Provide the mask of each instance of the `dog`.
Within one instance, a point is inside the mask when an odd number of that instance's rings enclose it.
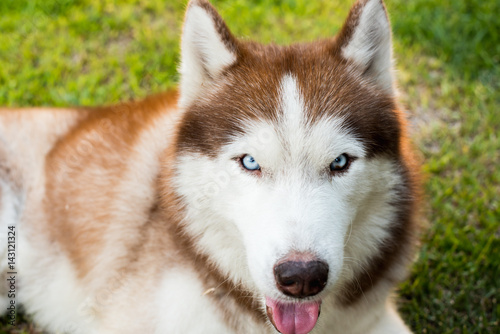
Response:
[[[2,269],[8,284],[2,287],[2,310],[11,311],[21,304],[39,327],[51,333],[354,333],[411,333],[398,314],[392,296],[395,285],[405,279],[415,255],[419,229],[419,163],[408,139],[404,111],[399,103],[393,68],[390,23],[382,0],[357,0],[335,38],[287,46],[267,45],[236,39],[214,7],[206,0],[191,0],[187,7],[182,36],[179,90],[107,107],[0,109],[0,211],[2,235]]]

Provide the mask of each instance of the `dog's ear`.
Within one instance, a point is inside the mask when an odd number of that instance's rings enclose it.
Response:
[[[388,93],[393,94],[394,90],[393,84],[391,28],[385,7],[382,0],[358,0],[352,7],[347,19],[337,38],[336,43],[337,52],[340,52],[341,56],[350,61],[359,73],[374,82]]]
[[[220,75],[222,71],[236,62],[238,53],[238,46],[237,41],[233,36],[220,16],[212,5],[207,0],[191,0],[188,5],[184,22],[181,46],[181,60],[180,73],[181,77],[180,92],[180,104],[185,107],[198,97],[203,86],[209,84],[213,81]]]

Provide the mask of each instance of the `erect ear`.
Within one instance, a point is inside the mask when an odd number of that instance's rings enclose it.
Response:
[[[360,74],[373,81],[380,87],[390,94],[394,94],[392,67],[392,51],[391,32],[390,25],[384,4],[382,0],[358,0],[353,6],[337,40],[339,44],[342,56],[348,60],[350,60],[356,69]]]
[[[235,63],[238,55],[238,48],[237,41],[233,36],[220,16],[212,5],[207,0],[191,0],[188,6],[184,22],[181,46],[181,61],[180,72],[181,76],[180,93],[180,105],[185,107],[198,97],[203,86],[210,83],[216,79],[224,69]]]

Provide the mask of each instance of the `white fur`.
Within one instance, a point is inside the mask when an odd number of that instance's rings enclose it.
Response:
[[[232,331],[224,322],[216,312],[211,312],[212,309],[211,304],[208,300],[201,298],[205,290],[198,279],[196,273],[184,270],[180,268],[177,271],[168,273],[164,277],[158,293],[155,298],[155,306],[164,312],[158,312],[158,323],[154,333],[228,333]],[[176,290],[171,288],[176,286]]]
[[[182,39],[181,48],[182,61],[180,67],[181,79],[180,88],[181,94],[180,101],[180,105],[185,106],[189,105],[196,97],[198,97],[203,85],[215,79],[224,68],[230,65],[236,60],[236,56],[223,42],[214,25],[213,17],[207,11],[200,7],[193,4],[187,10]]]
[[[313,334],[317,333],[362,334],[383,334],[387,333],[396,334],[409,334],[411,333],[396,312],[393,304],[391,300],[387,300],[387,294],[391,284],[386,282],[377,285],[375,289],[365,295],[362,302],[346,308],[339,308],[331,298],[323,299],[321,315],[315,328],[311,333]]]
[[[8,270],[8,241],[9,231],[8,227],[12,227],[17,228],[17,223],[20,209],[20,202],[18,196],[15,195],[7,181],[0,178],[0,257],[0,277],[2,280],[0,283],[0,314],[6,313],[6,308],[10,302],[7,291],[8,291],[6,277],[2,274],[12,270]],[[18,228],[14,232],[17,238],[19,235]],[[16,251],[19,243],[15,243]]]
[[[186,154],[179,158],[175,187],[189,206],[184,223],[190,233],[199,236],[198,247],[215,259],[223,273],[237,284],[242,283],[259,295],[286,299],[275,287],[272,268],[278,259],[292,250],[311,251],[330,264],[331,273],[323,303],[322,314],[313,333],[332,333],[334,328],[340,333],[358,333],[407,332],[401,321],[384,300],[391,286],[384,281],[366,295],[362,308],[340,309],[328,294],[354,273],[362,270],[363,260],[377,252],[378,245],[387,233],[385,229],[394,212],[389,204],[395,195],[392,190],[400,183],[399,172],[385,158],[367,159],[364,144],[342,126],[343,120],[339,118],[325,118],[313,124],[307,122],[306,102],[293,76],[287,74],[280,85],[281,117],[278,123],[248,121],[247,130],[243,136],[227,143],[218,157],[214,159],[202,155]],[[127,278],[104,304],[99,299],[107,280],[98,275],[91,285],[79,282],[71,265],[59,250],[42,239],[31,235],[29,240],[20,240],[23,250],[21,260],[24,280],[23,301],[38,322],[53,332],[92,333],[160,332],[232,332],[204,294],[204,290],[195,273],[187,269],[170,268],[159,281],[150,280],[147,286],[141,285],[150,277],[146,272],[143,279],[130,282]],[[143,134],[143,139],[138,142],[133,160],[142,162],[144,167],[136,166],[130,168],[143,172],[128,174],[126,179],[134,182],[122,184],[121,192],[150,196],[140,185],[153,182],[148,175],[155,174],[158,167],[156,157],[164,146],[168,145],[168,134],[172,131],[171,120],[165,119],[165,124]],[[343,152],[358,157],[346,175],[330,178],[326,172],[330,162]],[[232,158],[247,153],[253,155],[263,168],[263,174],[260,179],[243,171]],[[114,259],[116,250],[104,248],[102,262]],[[94,306],[106,310],[104,319],[92,313]],[[140,148],[156,141],[154,153]],[[257,328],[256,333],[273,333],[274,329]],[[148,318],[135,320],[130,309]],[[248,321],[248,328],[256,327],[248,318],[242,318]],[[137,301],[137,310],[130,307]],[[43,262],[37,255],[44,253]],[[122,204],[120,210],[129,210]]]
[[[236,285],[241,284],[261,298],[264,310],[264,296],[289,301],[276,287],[272,269],[279,259],[293,251],[311,252],[330,265],[327,288],[315,299],[322,298],[322,314],[312,333],[344,333],[355,334],[410,333],[387,298],[393,283],[383,279],[362,297],[362,301],[349,307],[340,307],[334,297],[346,281],[365,270],[369,258],[377,254],[395,215],[395,190],[402,182],[399,169],[387,157],[367,158],[367,147],[346,127],[341,117],[325,117],[313,122],[308,119],[307,101],[293,75],[287,74],[280,80],[277,122],[247,119],[244,134],[225,144],[215,158],[187,152],[177,157],[172,185],[187,206],[182,222],[188,234],[195,237],[197,250],[209,256],[225,277]],[[170,145],[177,118],[166,116],[141,133],[127,157],[127,166],[120,175],[92,174],[92,181],[116,177],[116,193],[110,209],[111,224],[101,231],[106,242],[95,256],[95,267],[86,278],[80,279],[68,256],[48,238],[43,228],[48,223],[43,208],[45,185],[45,157],[59,136],[71,127],[76,118],[70,115],[66,121],[55,118],[41,127],[28,116],[20,121],[33,127],[32,137],[47,139],[37,142],[38,148],[19,139],[15,150],[24,153],[20,166],[26,166],[27,209],[18,215],[11,186],[0,178],[0,227],[19,220],[21,230],[19,262],[23,274],[21,300],[36,321],[50,332],[87,333],[229,333],[234,331],[249,333],[276,333],[270,324],[262,325],[246,314],[233,314],[241,330],[235,330],[206,293],[207,288],[200,279],[204,273],[181,261],[183,254],[169,254],[174,260],[162,262],[169,250],[175,249],[172,235],[161,240],[161,248],[138,250],[139,270],[117,274],[116,262],[127,257],[125,241],[130,241],[148,218],[155,199],[156,176],[160,173],[160,157]],[[236,55],[225,45],[215,28],[212,15],[194,3],[188,7],[182,42],[181,89],[181,107],[186,107],[202,95],[203,88],[236,60]],[[371,0],[366,5],[352,39],[342,52],[363,72],[370,65],[370,73],[384,89],[392,90],[390,43],[390,31],[383,7],[378,0]],[[333,176],[329,173],[329,164],[343,152],[357,158],[345,174]],[[233,158],[251,154],[262,167],[262,176],[253,175],[242,169]],[[82,187],[83,200],[99,201],[102,189]],[[86,224],[77,217],[71,223]],[[0,121],[0,133],[14,130],[2,129]],[[125,157],[118,155],[113,159],[117,161]]]
[[[227,145],[216,159],[194,154],[182,156],[177,167],[176,187],[188,204],[187,228],[190,233],[199,236],[198,247],[216,259],[223,272],[236,281],[255,287],[259,294],[281,299],[288,299],[276,289],[272,268],[280,258],[292,251],[311,251],[329,264],[331,270],[326,292],[363,270],[369,257],[376,254],[382,241],[387,235],[387,228],[396,211],[390,203],[396,195],[393,190],[401,181],[398,172],[389,160],[382,158],[366,159],[363,143],[342,127],[342,119],[326,118],[314,124],[307,124],[304,101],[294,77],[286,75],[280,87],[282,115],[279,125],[261,121],[248,123],[246,134]],[[346,174],[331,178],[327,171],[330,162],[343,153],[358,157]],[[262,167],[262,176],[258,178],[243,171],[233,159],[244,154],[251,154]]]
[[[9,284],[6,279],[11,275],[4,276],[6,272],[18,272],[17,266],[12,271],[9,267],[8,253],[13,251],[17,255],[19,247],[18,239],[19,235],[18,223],[23,203],[23,195],[19,188],[20,180],[17,180],[17,174],[14,170],[11,159],[11,150],[3,135],[2,127],[0,125],[0,280],[0,315],[7,311],[6,307],[10,304],[11,297],[17,304],[18,309],[20,304],[17,301],[18,292],[16,288],[15,294],[9,293]],[[9,248],[9,242],[13,242],[14,249]],[[14,260],[15,266],[18,262],[17,259]],[[18,284],[17,278],[15,283]]]
[[[0,234],[2,238],[7,236],[7,227],[17,225],[20,209],[20,201],[18,197],[14,193],[11,187],[7,182],[7,180],[0,180],[0,219],[2,231],[2,234]],[[4,244],[2,242],[2,247]]]
[[[394,90],[393,86],[391,30],[387,15],[381,0],[369,0],[362,9],[362,13],[353,35],[349,42],[343,49],[343,56],[353,61],[360,72],[364,72],[370,67],[369,75],[386,91],[392,94]]]
[[[113,313],[113,302],[103,301],[103,294],[114,298],[121,295],[129,296],[130,293],[120,294],[118,289],[110,289],[108,285],[116,279],[115,264],[119,258],[125,256],[127,250],[122,245],[128,240],[124,236],[135,239],[136,227],[135,222],[143,222],[147,217],[147,213],[154,194],[154,176],[158,174],[160,166],[159,155],[169,145],[175,125],[180,113],[165,110],[165,114],[149,128],[144,130],[136,144],[131,150],[131,159],[120,183],[114,203],[116,209],[110,219],[121,223],[112,226],[120,230],[111,228],[101,230],[107,241],[95,261],[91,274],[95,279],[87,285],[76,277],[75,269],[63,252],[40,235],[33,233],[35,229],[32,225],[30,233],[25,233],[20,242],[19,264],[22,275],[22,292],[20,301],[27,306],[28,313],[33,314],[36,322],[52,332],[83,334],[96,333],[117,332],[112,330],[108,331],[109,327],[122,326],[123,322],[115,322],[121,317],[115,316],[111,323],[103,322],[99,313],[105,308],[108,314]],[[29,210],[24,213],[24,221],[28,221],[32,224],[46,219],[44,215],[34,214]],[[32,187],[43,193],[44,174],[38,176],[37,185]],[[97,192],[88,196],[98,203],[102,191],[98,188],[92,188]],[[43,194],[31,194],[31,198],[43,198]],[[31,208],[36,207],[36,199],[30,199]],[[136,320],[130,322],[129,328],[140,323]],[[124,229],[134,226],[128,233]],[[124,313],[123,307],[116,314]],[[138,287],[136,291],[141,291],[142,287]],[[44,254],[41,261],[39,254]],[[110,178],[103,174],[102,178]],[[71,210],[71,206],[67,206],[67,210]],[[128,203],[134,203],[133,207]]]
[[[30,246],[35,240],[21,240],[22,249],[21,264],[22,282],[20,300],[26,306],[29,313],[34,314],[37,324],[52,332],[70,333],[79,334],[94,333],[96,326],[96,319],[88,310],[84,309],[86,294],[90,291],[85,291],[76,278],[76,274],[72,265],[65,256],[61,255],[53,245],[46,244],[42,238],[36,241],[40,249],[34,249]],[[43,251],[44,257],[38,256]],[[42,248],[43,243],[47,246]]]
[[[378,322],[371,330],[371,334],[407,334],[411,333],[407,326],[404,323],[397,313],[393,305],[388,302],[384,309],[384,311]]]

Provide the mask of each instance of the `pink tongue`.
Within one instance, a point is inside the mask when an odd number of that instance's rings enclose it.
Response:
[[[310,332],[316,324],[319,314],[319,310],[321,302],[286,303],[279,302],[266,297],[266,304],[268,308],[268,315],[273,318],[271,319],[277,330],[283,334],[305,334]]]

